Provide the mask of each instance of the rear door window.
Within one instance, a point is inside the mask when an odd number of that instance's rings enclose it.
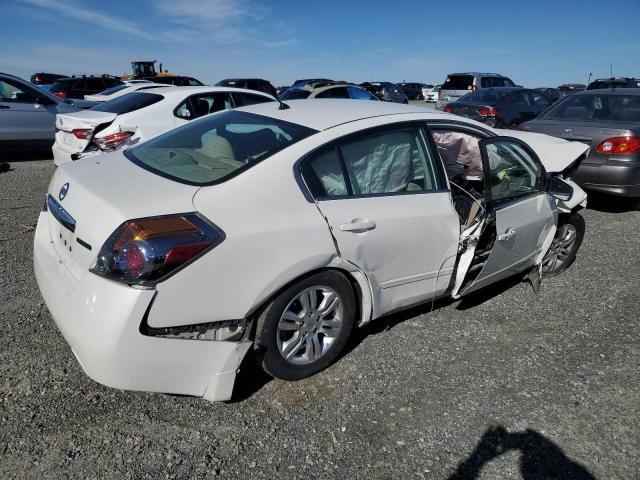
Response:
[[[353,195],[386,194],[409,192],[432,191],[438,189],[438,182],[433,160],[426,146],[421,128],[413,128],[374,134],[346,142],[340,146],[339,150],[348,176]]]
[[[129,113],[151,105],[160,101],[165,97],[153,93],[132,92],[119,97],[115,98],[94,107],[91,110],[114,113],[119,115]]]

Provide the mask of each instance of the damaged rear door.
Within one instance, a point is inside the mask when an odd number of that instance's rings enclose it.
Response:
[[[443,170],[426,141],[422,124],[410,123],[373,129],[349,136],[325,147],[303,161],[302,174],[307,185],[330,228],[339,254],[343,259],[357,266],[369,279],[374,294],[374,317],[431,298],[447,289],[453,271],[459,234],[458,218],[452,205]]]
[[[555,232],[557,221],[557,209],[554,201],[546,192],[546,173],[536,154],[522,141],[509,137],[492,137],[479,142],[484,168],[486,215],[464,233],[461,242],[464,246],[460,256],[453,294],[456,298],[513,275],[527,270],[534,266],[539,253],[548,245]]]

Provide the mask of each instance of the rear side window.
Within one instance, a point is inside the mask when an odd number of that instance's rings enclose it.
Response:
[[[137,92],[132,92],[119,97],[115,98],[94,107],[91,110],[114,113],[119,115],[129,113],[151,105],[160,101],[165,97],[156,94]]]
[[[186,125],[161,135],[125,152],[126,156],[137,165],[161,176],[183,183],[194,185],[210,185],[222,182],[248,169],[283,149],[316,132],[312,129],[299,125],[245,112],[230,110]]]
[[[442,86],[442,90],[468,90],[473,84],[473,76],[469,75],[451,75],[453,76],[448,76],[446,81]]]

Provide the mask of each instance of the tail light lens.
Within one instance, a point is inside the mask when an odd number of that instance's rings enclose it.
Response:
[[[478,114],[481,116],[498,117],[499,115],[499,111],[495,109],[491,108],[481,108],[479,109],[478,110]]]
[[[51,93],[61,99],[65,99],[67,95],[66,92],[62,91],[53,91],[49,93]]]
[[[631,154],[640,151],[640,137],[636,136],[625,136],[621,137],[611,137],[602,142],[597,148],[597,152],[604,154]]]
[[[224,233],[194,213],[185,214],[137,219],[125,222],[109,237],[99,252],[96,262],[90,271],[110,279],[133,285],[150,286],[170,276],[224,240]]]
[[[97,137],[93,139],[93,143],[102,150],[111,150],[116,148],[119,146],[134,134],[134,132],[121,132],[109,135],[102,137]]]
[[[81,139],[90,139],[92,134],[92,130],[90,129],[75,129],[71,132],[76,138]]]
[[[443,108],[443,112],[449,113],[453,113],[453,107],[452,107],[448,105]]]

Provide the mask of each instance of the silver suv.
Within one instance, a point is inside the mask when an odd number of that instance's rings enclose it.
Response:
[[[485,88],[506,87],[512,87],[516,86],[512,80],[499,74],[492,73],[465,72],[467,73],[453,73],[448,75],[446,80],[442,85],[438,100],[436,104],[436,109],[441,110],[449,103],[455,101],[462,96],[470,92]]]

